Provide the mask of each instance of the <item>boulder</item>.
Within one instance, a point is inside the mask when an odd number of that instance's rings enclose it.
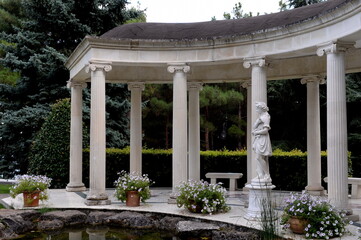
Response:
[[[94,226],[97,225],[101,225],[105,223],[106,218],[116,215],[118,213],[112,212],[106,212],[100,211],[96,211],[94,212],[90,212],[87,218],[87,223]]]
[[[212,240],[225,240],[223,239],[232,240],[258,240],[261,238],[256,233],[251,231],[247,232],[239,231],[213,231],[212,234]]]
[[[194,221],[179,221],[176,225],[176,229],[177,235],[181,236],[182,237],[196,237],[194,236],[201,237],[205,237],[210,236],[212,235],[212,231],[217,230],[219,230],[219,226],[209,223]]]
[[[39,222],[38,225],[38,230],[44,231],[55,230],[63,229],[64,225],[63,221],[56,219],[52,220],[44,220]]]
[[[109,217],[105,219],[105,222],[110,225],[114,225],[116,226],[129,228],[146,229],[156,228],[159,224],[159,222],[155,219],[149,216],[140,213],[127,211],[122,212]]]
[[[180,217],[165,216],[165,217],[160,220],[159,223],[159,229],[169,231],[176,232],[177,227],[177,223],[181,221],[184,221],[184,219]]]
[[[86,214],[80,211],[76,210],[68,210],[64,211],[55,211],[44,213],[40,218],[41,221],[48,220],[59,220],[63,222],[65,227],[66,226],[71,226],[78,225],[86,223],[87,218]]]

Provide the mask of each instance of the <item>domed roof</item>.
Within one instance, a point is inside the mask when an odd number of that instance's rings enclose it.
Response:
[[[239,36],[276,28],[280,28],[299,23],[316,18],[335,9],[344,4],[353,0],[330,0],[328,1],[310,5],[303,7],[276,13],[247,18],[228,20],[211,21],[207,22],[183,23],[136,23],[120,25],[100,36],[100,38],[111,39],[138,39],[161,40],[172,40],[213,39],[217,38]]]

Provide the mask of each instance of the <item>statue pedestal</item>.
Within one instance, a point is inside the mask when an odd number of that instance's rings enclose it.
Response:
[[[251,184],[247,184],[246,186],[249,190],[249,204],[247,213],[244,217],[245,219],[253,221],[260,221],[268,218],[268,214],[272,206],[271,191],[275,187],[272,183],[270,179],[264,180],[258,179],[260,178],[256,178],[251,181]],[[265,214],[262,216],[262,212]]]

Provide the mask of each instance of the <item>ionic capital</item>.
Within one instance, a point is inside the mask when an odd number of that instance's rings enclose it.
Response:
[[[320,84],[324,84],[326,82],[324,77],[316,75],[312,76],[307,76],[301,79],[301,84],[304,84],[316,82]]]
[[[71,79],[72,80],[67,81],[67,88],[79,88],[83,89],[87,87],[87,83],[85,82],[76,82]]]
[[[85,70],[88,74],[91,70],[92,72],[97,71],[103,71],[108,72],[112,70],[112,67],[110,62],[88,62],[90,63],[86,66]]]
[[[181,64],[170,64],[167,69],[167,70],[169,73],[182,72],[186,73],[190,71],[190,66],[189,66],[184,63],[179,63]]]
[[[352,44],[338,41],[331,41],[318,46],[317,53],[318,56],[323,56],[324,54],[335,53],[345,52],[350,48],[352,47]]]
[[[265,67],[266,65],[266,61],[265,57],[255,57],[253,58],[245,58],[243,64],[244,68],[251,68],[249,67],[254,66]]]
[[[192,91],[196,90],[197,91],[201,91],[203,88],[203,83],[194,82],[190,82],[188,83],[187,84],[187,89],[188,91]]]
[[[248,88],[252,86],[251,81],[252,80],[247,80],[240,82],[242,88],[248,89]]]
[[[355,48],[361,48],[361,40],[357,40],[355,44],[354,45]]]
[[[128,83],[128,90],[132,91],[133,90],[139,90],[144,91],[145,87],[145,84],[141,82],[136,82],[132,83]]]

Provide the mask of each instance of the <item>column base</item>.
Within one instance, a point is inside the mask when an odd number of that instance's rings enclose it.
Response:
[[[321,186],[306,186],[305,189],[310,195],[317,196],[325,196],[325,191],[323,187]]]
[[[69,183],[66,187],[66,191],[69,192],[81,192],[86,191],[86,188],[84,184],[83,183],[79,184],[71,184]]]
[[[177,199],[176,193],[171,193],[168,199],[168,204],[176,204],[177,203],[176,199]]]
[[[88,199],[84,201],[85,205],[90,206],[105,205],[111,205],[111,200],[94,200]]]

